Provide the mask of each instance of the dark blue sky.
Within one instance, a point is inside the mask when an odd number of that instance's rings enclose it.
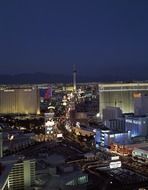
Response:
[[[80,75],[99,76],[110,76],[108,75],[117,76],[133,76],[133,78],[139,76],[147,75],[148,67],[148,0],[61,0],[4,0],[0,2],[0,74],[30,73],[35,72],[60,73],[66,74],[71,73],[72,65],[76,64]]]

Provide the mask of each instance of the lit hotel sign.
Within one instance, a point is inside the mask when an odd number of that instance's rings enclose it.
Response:
[[[114,160],[119,160],[119,156],[113,156],[112,155],[111,160],[116,161]]]
[[[112,169],[120,168],[122,164],[121,165],[121,161],[118,161],[114,162],[110,162],[109,166],[111,170]]]
[[[133,96],[135,98],[140,98],[141,97],[141,93],[134,93]]]
[[[126,119],[125,122],[128,123],[139,125],[143,124],[141,122],[141,121],[134,120],[128,119]]]

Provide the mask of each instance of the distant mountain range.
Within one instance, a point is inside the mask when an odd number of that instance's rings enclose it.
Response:
[[[24,74],[8,75],[0,75],[0,84],[26,84],[45,83],[72,83],[73,81],[72,75],[57,74],[41,73],[37,72],[39,73],[33,73],[29,74],[25,73]],[[148,79],[147,76],[139,77],[141,76],[134,78],[136,77],[130,76],[124,76],[124,77],[117,73],[116,75],[111,75],[113,74],[107,75],[98,75],[98,77],[82,76],[78,75],[77,78],[77,82],[81,83],[82,82],[106,82],[121,81],[132,82],[130,81],[146,80]]]
[[[70,76],[62,74],[57,74],[39,73],[33,73],[29,74],[25,73],[24,74],[8,75],[0,75],[0,84],[27,84],[44,83],[72,83],[73,80],[72,75]],[[82,76],[78,76],[77,78],[78,82],[96,82],[97,79],[92,77]]]

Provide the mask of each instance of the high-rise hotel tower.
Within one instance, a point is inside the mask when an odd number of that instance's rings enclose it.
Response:
[[[39,91],[37,87],[17,87],[13,88],[1,88],[0,91],[0,114],[38,114],[40,113],[40,104],[39,95]]]
[[[103,110],[103,109],[107,107],[107,106],[116,107],[120,107],[120,108],[123,112],[124,113],[134,113],[134,99],[141,94],[148,94],[148,83],[140,82],[136,82],[138,83],[119,83],[103,84],[99,84],[99,101],[100,107],[99,105],[100,111],[101,114]]]

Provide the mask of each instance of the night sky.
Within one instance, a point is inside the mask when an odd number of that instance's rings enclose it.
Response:
[[[79,74],[89,76],[115,76],[139,78],[145,76],[148,78],[148,0],[64,0],[0,0],[0,74],[7,74],[30,73],[38,72],[72,74],[72,65],[76,64]]]

